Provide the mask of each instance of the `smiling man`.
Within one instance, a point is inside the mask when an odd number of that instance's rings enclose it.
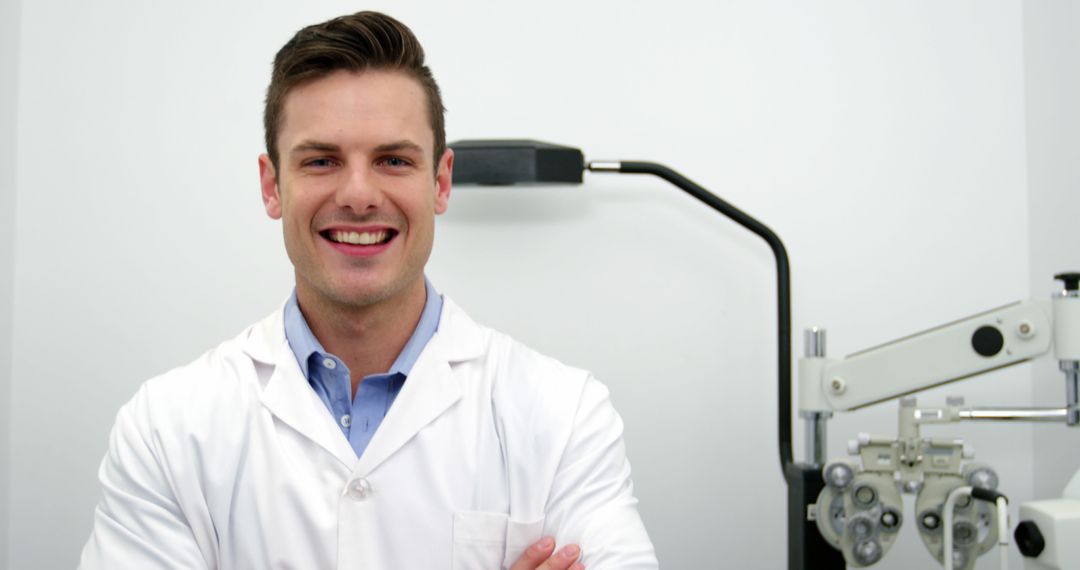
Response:
[[[441,97],[418,42],[406,26],[382,14],[363,12],[302,29],[277,54],[265,109],[266,153],[259,158],[262,197],[268,216],[281,220],[287,252],[295,270],[296,288],[282,309],[188,365],[148,381],[119,413],[99,475],[105,492],[80,564],[84,568],[298,568],[558,570],[656,568],[654,551],[637,512],[619,420],[602,385],[584,371],[567,367],[475,322],[424,278],[424,268],[432,248],[435,216],[447,211],[454,155],[446,148]]]

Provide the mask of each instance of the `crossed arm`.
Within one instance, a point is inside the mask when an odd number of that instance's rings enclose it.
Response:
[[[544,537],[530,546],[508,570],[585,570],[585,566],[578,561],[581,554],[580,548],[574,544],[570,544],[555,552],[555,540],[551,537]]]
[[[553,478],[546,503],[541,502],[545,535],[520,553],[508,552],[511,557],[520,554],[509,570],[576,570],[613,568],[646,570],[656,568],[655,556],[636,509],[622,439],[622,426],[601,384],[588,381],[574,421],[575,427],[564,448]],[[108,452],[100,471],[105,495],[95,515],[95,529],[82,557],[82,568],[108,567],[119,546],[124,552],[125,563],[132,563],[132,567],[211,568],[218,566],[215,532],[186,515],[178,500],[148,427],[151,423],[145,400],[146,394],[141,393],[118,414]]]
[[[623,424],[612,404],[608,389],[589,375],[582,386],[570,433],[551,477],[518,477],[518,486],[551,487],[542,508],[545,536],[525,549],[509,570],[583,570],[587,567],[597,570],[655,570],[657,563],[653,548],[637,510],[623,438]],[[562,547],[556,550],[556,542]]]

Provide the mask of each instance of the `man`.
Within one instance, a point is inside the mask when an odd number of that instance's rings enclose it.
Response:
[[[186,568],[545,569],[654,568],[656,556],[636,510],[618,419],[603,386],[585,372],[566,367],[474,322],[426,281],[423,270],[432,248],[435,215],[447,211],[454,153],[446,148],[441,97],[418,42],[407,27],[383,14],[365,12],[304,28],[277,53],[265,113],[267,153],[259,158],[262,196],[269,217],[281,220],[287,252],[295,268],[296,291],[281,310],[188,365],[147,382],[118,415],[100,476],[105,491],[80,565],[85,568]]]

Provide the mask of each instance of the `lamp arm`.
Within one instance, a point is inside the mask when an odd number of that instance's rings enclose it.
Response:
[[[846,567],[843,555],[823,539],[814,522],[807,520],[808,507],[825,486],[820,466],[809,464],[797,464],[793,461],[792,438],[792,417],[790,269],[786,249],[777,234],[756,219],[736,208],[672,169],[653,162],[605,162],[594,161],[587,164],[588,171],[639,174],[650,174],[664,179],[765,240],[773,251],[777,267],[778,371],[778,429],[779,451],[783,477],[787,488],[787,520],[788,570],[841,570]]]
[[[637,174],[650,174],[661,178],[683,190],[707,205],[765,240],[771,249],[776,260],[777,275],[778,329],[778,431],[780,462],[785,481],[791,478],[790,468],[793,462],[792,440],[791,351],[790,267],[786,249],[778,235],[758,220],[728,203],[674,170],[658,163],[637,161],[603,162],[590,162],[588,166],[589,171]]]

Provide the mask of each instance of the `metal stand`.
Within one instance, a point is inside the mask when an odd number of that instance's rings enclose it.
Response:
[[[842,552],[828,544],[819,532],[815,522],[808,520],[808,507],[815,502],[825,484],[822,475],[821,468],[801,463],[794,463],[788,467],[786,477],[788,488],[788,570],[845,570],[846,565]]]

